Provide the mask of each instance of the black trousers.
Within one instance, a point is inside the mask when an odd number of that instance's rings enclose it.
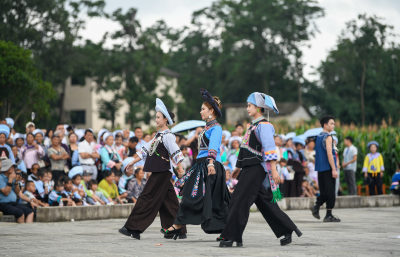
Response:
[[[321,207],[325,202],[326,204],[326,208],[329,209],[333,209],[335,205],[336,196],[335,187],[336,183],[336,179],[332,177],[332,170],[322,172],[318,172],[318,183],[320,191],[320,195],[317,198],[316,204]]]
[[[254,166],[243,168],[240,174],[238,183],[232,196],[229,208],[228,220],[224,230],[221,235],[221,236],[227,240],[232,240],[238,242],[242,242],[242,235],[248,221],[250,208],[254,202],[276,236],[278,238],[295,230],[296,226],[288,216],[281,210],[277,204],[272,202],[272,194],[271,189],[265,189],[262,183],[266,175],[265,171],[261,165],[256,165]]]
[[[377,194],[380,195],[382,194],[382,179],[379,172],[375,177],[372,173],[368,173],[368,176],[372,179],[369,181],[371,181],[369,185],[369,191],[370,195],[375,195],[375,188],[377,188]]]
[[[145,231],[153,222],[158,212],[160,213],[161,226],[166,229],[173,225],[179,206],[179,203],[175,191],[171,182],[171,174],[168,170],[167,172],[160,172],[152,173],[137,201],[125,225],[126,229],[137,231],[141,233]]]

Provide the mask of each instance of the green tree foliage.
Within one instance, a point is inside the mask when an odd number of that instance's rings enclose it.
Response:
[[[374,16],[359,15],[358,19],[348,22],[346,28],[340,37],[336,46],[322,63],[318,70],[321,76],[321,84],[311,88],[309,96],[311,101],[320,108],[320,112],[333,114],[345,123],[370,124],[379,124],[383,119],[396,121],[400,121],[400,46],[389,40],[392,35],[392,26],[385,24],[378,18]]]
[[[50,109],[49,100],[56,96],[51,84],[42,80],[40,74],[34,64],[31,52],[17,46],[11,42],[0,41],[0,106],[4,117],[9,116],[13,117],[17,125],[21,126],[28,119],[31,112],[36,112],[38,117],[42,117],[48,115]]]
[[[192,23],[194,29],[188,29],[182,33],[181,43],[177,51],[173,52],[169,66],[180,73],[179,88],[187,99],[202,87],[208,88],[212,93],[221,97],[223,102],[244,102],[247,95],[253,91],[261,91],[273,94],[278,101],[296,101],[302,91],[298,89],[303,81],[301,59],[302,54],[299,47],[307,41],[314,32],[312,25],[313,20],[323,15],[322,9],[313,1],[298,1],[286,0],[282,1],[244,0],[239,1],[229,0],[221,0],[213,3],[211,7],[205,8],[194,13]],[[190,101],[180,109],[180,117],[196,119],[200,101]]]

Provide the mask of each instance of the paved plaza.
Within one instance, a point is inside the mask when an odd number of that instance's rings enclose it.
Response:
[[[400,256],[400,207],[374,208],[336,209],[333,213],[341,218],[343,222],[336,224],[326,224],[313,218],[309,211],[287,211],[288,215],[292,218],[303,233],[302,237],[298,238],[293,234],[294,240],[291,245],[281,247],[259,212],[251,213],[249,222],[245,231],[243,248],[219,248],[215,239],[217,235],[210,235],[203,233],[199,226],[188,226],[188,239],[175,241],[164,239],[159,231],[160,225],[158,217],[148,230],[142,234],[142,240],[136,240],[120,235],[117,231],[123,224],[125,220],[103,220],[55,223],[37,223],[25,225],[19,225],[11,223],[0,223],[0,256],[111,256],[256,256]],[[325,210],[320,210],[323,215]]]

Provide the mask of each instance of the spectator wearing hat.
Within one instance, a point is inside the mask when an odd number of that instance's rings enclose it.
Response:
[[[379,146],[378,142],[372,141],[367,144],[368,150],[369,148],[370,153],[368,153],[364,160],[363,170],[365,179],[368,181],[370,195],[375,195],[375,189],[377,189],[377,193],[378,195],[382,194],[382,181],[384,169],[384,163],[382,155],[377,151]]]
[[[54,179],[54,181],[58,181],[59,179],[64,177],[66,172],[66,167],[69,156],[65,149],[61,146],[61,140],[59,136],[55,135],[53,135],[52,140],[52,144],[50,148],[48,150],[48,156],[50,160],[52,174]]]
[[[88,128],[85,132],[84,136],[84,140],[78,144],[79,162],[84,170],[86,170],[92,173],[92,177],[93,179],[97,179],[98,173],[97,168],[95,164],[96,159],[100,158],[100,155],[95,151],[96,144],[94,140],[93,132],[90,130]]]
[[[12,150],[8,144],[6,143],[10,133],[10,129],[7,125],[1,124],[0,125],[0,158],[6,158],[11,160],[14,165],[15,163],[15,159]]]
[[[104,141],[104,145],[100,150],[100,155],[102,166],[102,173],[98,175],[100,176],[99,180],[103,178],[106,171],[112,170],[116,171],[120,171],[122,166],[122,160],[120,156],[114,146],[114,137],[112,133],[110,132],[106,132],[103,136]]]
[[[122,194],[126,192],[127,190],[127,186],[129,182],[133,177],[134,179],[134,168],[132,165],[128,166],[128,164],[134,161],[134,158],[132,157],[127,157],[122,163],[122,170],[123,174],[119,180],[118,183],[119,193]]]
[[[30,121],[31,122],[26,123],[26,134],[30,133],[34,133],[33,132],[36,128],[34,123]]]
[[[18,179],[22,177],[16,173],[15,170],[16,165],[9,159],[4,159],[1,161],[0,178],[0,211],[7,215],[14,215],[18,223],[32,223],[34,216],[32,209],[25,206],[25,205],[17,203],[17,196],[23,200],[30,202],[32,201],[22,193],[19,186]]]
[[[357,158],[358,152],[357,148],[353,145],[353,139],[351,136],[347,136],[344,140],[344,145],[346,146],[343,153],[343,160],[342,165],[345,177],[345,180],[347,184],[348,188],[348,194],[351,195],[356,195],[357,193],[357,188],[355,175],[357,168]]]
[[[34,135],[30,132],[26,134],[26,143],[23,147],[22,145],[20,152],[21,152],[21,156],[25,163],[29,174],[30,170],[33,164],[38,163],[38,164],[45,155],[45,151],[44,150],[39,144],[35,142],[34,137]]]
[[[237,161],[240,148],[240,144],[242,140],[242,138],[238,136],[232,136],[229,140],[229,150],[227,156],[227,160],[229,163],[228,165],[231,171],[233,172],[236,167],[236,163]]]
[[[303,193],[302,184],[305,174],[306,159],[304,155],[305,140],[301,137],[297,136],[292,139],[293,144],[293,148],[289,148],[288,151],[288,165],[291,166],[295,173],[293,181],[292,186],[294,185],[295,189],[294,190],[295,195],[291,195],[291,197],[296,196],[294,197],[298,197]],[[293,193],[293,187],[291,190],[287,191]]]

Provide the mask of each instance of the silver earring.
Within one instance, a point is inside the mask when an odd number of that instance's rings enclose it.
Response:
[[[211,119],[212,117],[212,115],[209,115],[208,118]]]

